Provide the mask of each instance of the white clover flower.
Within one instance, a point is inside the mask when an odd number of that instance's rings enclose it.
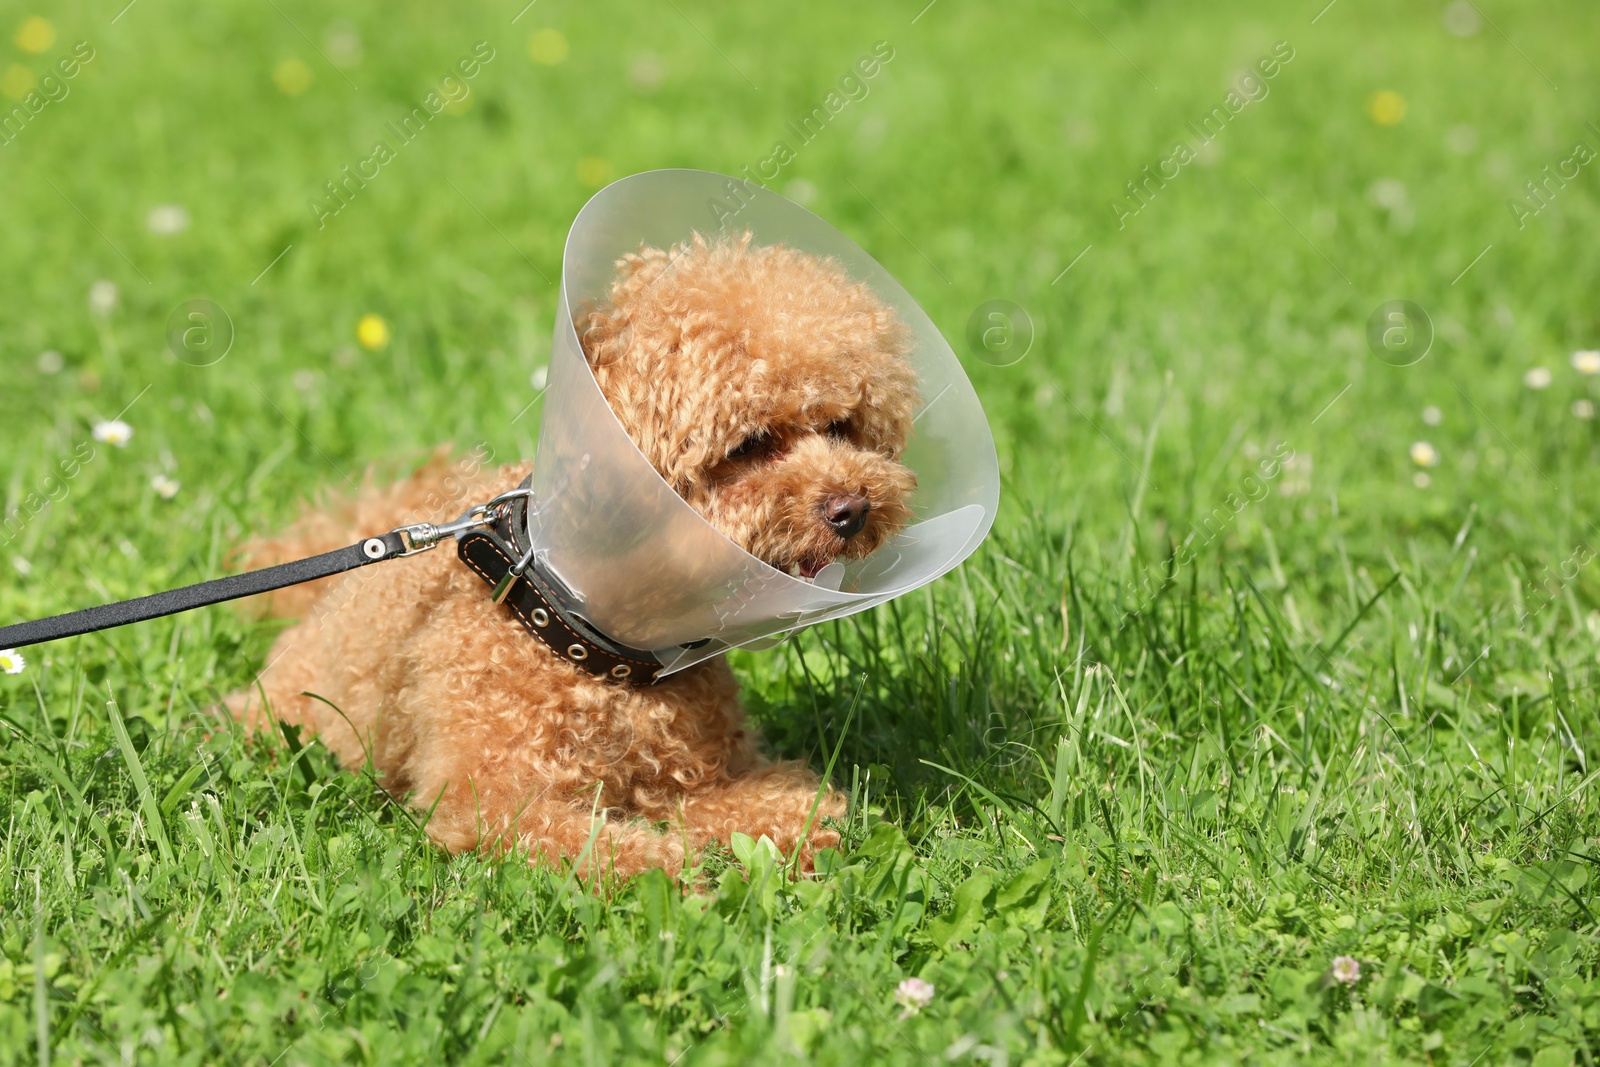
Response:
[[[180,488],[180,482],[164,474],[158,474],[152,478],[150,484],[152,489],[164,500],[171,500],[176,496]]]
[[[1452,35],[1463,38],[1472,36],[1478,33],[1481,27],[1481,18],[1478,9],[1468,0],[1456,0],[1444,8],[1442,16],[1445,27]]]
[[[119,419],[96,422],[92,430],[92,436],[98,441],[111,444],[119,448],[126,447],[134,432],[130,425]]]
[[[1550,369],[1543,367],[1536,367],[1527,371],[1523,377],[1523,382],[1526,387],[1531,389],[1540,390],[1547,388],[1552,383],[1552,375]]]
[[[642,93],[650,93],[659,88],[667,75],[666,65],[660,57],[652,53],[644,52],[636,56],[629,67],[628,79],[633,88]]]
[[[896,988],[895,999],[903,1008],[901,1018],[906,1018],[917,1013],[933,1001],[936,990],[933,985],[920,978],[913,977],[901,981]]]
[[[1474,151],[1478,143],[1477,131],[1470,125],[1462,124],[1454,126],[1447,131],[1445,141],[1447,148],[1459,155],[1465,155]]]
[[[88,296],[89,305],[92,312],[101,316],[109,315],[111,311],[115,309],[118,301],[118,289],[113,281],[102,279],[91,284]]]
[[[1368,194],[1373,203],[1388,210],[1395,211],[1405,208],[1409,201],[1408,191],[1404,183],[1396,179],[1379,179],[1369,187]]]
[[[1431,405],[1424,408],[1421,413],[1422,422],[1430,426],[1438,426],[1442,421],[1442,411],[1436,406]]]
[[[157,236],[171,236],[182,232],[187,229],[190,223],[190,215],[183,206],[175,204],[163,204],[152,208],[147,215],[146,224],[149,231]]]
[[[1595,418],[1595,405],[1589,399],[1580,399],[1572,403],[1571,411],[1575,418],[1586,420]]]
[[[1411,445],[1409,452],[1410,457],[1415,464],[1421,467],[1428,468],[1436,467],[1440,461],[1439,452],[1427,441],[1417,441]]]
[[[13,649],[0,650],[0,671],[8,675],[22,674],[26,666],[26,662],[22,654]]]
[[[1571,357],[1571,366],[1582,374],[1592,376],[1600,373],[1600,350],[1580,350],[1574,352]]]
[[[341,23],[329,27],[324,38],[325,50],[335,66],[346,69],[358,66],[363,58],[364,50],[360,36],[352,27]]]
[[[1351,956],[1339,956],[1334,958],[1331,965],[1331,974],[1334,980],[1347,985],[1354,985],[1360,980],[1361,970],[1359,962]]]

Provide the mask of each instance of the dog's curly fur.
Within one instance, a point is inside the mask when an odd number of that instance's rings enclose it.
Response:
[[[227,709],[252,729],[279,719],[310,729],[350,768],[371,762],[386,790],[431,813],[426,832],[450,851],[521,844],[544,863],[589,856],[584,869],[631,873],[658,866],[675,873],[704,846],[738,831],[770,839],[808,864],[813,850],[838,840],[821,818],[842,815],[844,803],[801,764],[765,760],[737,699],[737,684],[721,656],[642,688],[628,688],[584,674],[528,635],[447,546],[414,559],[282,591],[269,599],[269,612],[303,619],[279,636],[257,685],[228,698]],[[610,298],[577,323],[585,352],[613,411],[652,464],[687,501],[731,539],[775,566],[805,573],[831,558],[869,554],[906,521],[914,477],[899,460],[918,403],[907,328],[869,288],[850,279],[836,263],[780,246],[758,247],[745,237],[708,243],[699,237],[666,251],[646,247],[620,261]],[[248,563],[262,565],[321,552],[402,524],[447,519],[524,479],[531,463],[475,472],[471,463],[451,465],[443,450],[410,480],[307,515],[285,535],[247,546]],[[864,529],[844,539],[824,520],[823,503],[836,494],[860,494],[871,503]]]

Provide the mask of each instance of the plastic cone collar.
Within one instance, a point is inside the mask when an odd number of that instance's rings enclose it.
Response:
[[[669,673],[736,647],[775,643],[798,628],[859,612],[924,585],[960,564],[986,537],[998,506],[999,478],[993,437],[980,403],[957,358],[930,319],[892,276],[847,237],[804,208],[748,182],[698,170],[663,170],[626,177],[597,193],[579,213],[568,235],[533,485],[538,505],[529,509],[528,533],[546,568],[571,590],[578,614],[620,643],[654,651]],[[780,244],[833,259],[894,309],[915,336],[909,358],[919,377],[923,404],[901,460],[917,474],[912,523],[866,559],[828,564],[812,582],[778,571],[728,539],[678,496],[641,453],[611,411],[585,358],[574,324],[585,306],[608,296],[617,260],[642,244],[667,249],[692,235],[749,229],[757,246]]]

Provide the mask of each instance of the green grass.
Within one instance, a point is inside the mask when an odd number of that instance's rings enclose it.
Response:
[[[531,455],[539,415],[528,379],[547,353],[563,234],[597,179],[659,166],[752,167],[881,40],[895,57],[776,180],[883,260],[958,343],[976,306],[1001,297],[1026,307],[1040,334],[1023,360],[998,368],[963,350],[999,441],[1007,502],[990,542],[960,571],[900,602],[735,662],[774,751],[822,764],[841,745],[837,783],[854,798],[844,847],[814,880],[786,881],[759,846],[710,857],[691,893],[656,875],[587,890],[564,873],[436,853],[408,814],[318,749],[240,740],[206,709],[259,670],[274,630],[223,607],[29,651],[27,671],[0,680],[0,1063],[623,1062],[1261,1062],[1594,1063],[1600,1031],[1597,919],[1600,596],[1596,430],[1571,407],[1600,393],[1567,359],[1600,343],[1597,172],[1591,163],[1522,226],[1508,202],[1582,143],[1600,151],[1592,9],[1483,0],[1477,34],[1451,35],[1436,3],[1241,4],[776,6],[535,4],[388,4],[52,4],[58,39],[37,57],[10,44],[29,7],[0,7],[0,67],[42,68],[86,39],[96,56],[0,155],[0,519],[0,621],[29,618],[225,573],[229,548],[290,518],[307,493],[406,469],[439,440]],[[482,41],[494,47],[463,114],[440,116],[321,229],[309,204]],[[1176,146],[1280,40],[1295,51],[1253,102],[1121,228],[1111,200]],[[237,338],[214,366],[178,362],[163,339],[172,309],[196,297],[226,308]],[[1424,306],[1436,335],[1426,359],[1394,368],[1367,350],[1367,318],[1393,298]],[[93,426],[130,405],[131,442],[64,469]],[[335,19],[360,36],[362,59],[340,72],[321,53]],[[384,315],[394,336],[378,353],[354,345],[357,318]],[[933,1002],[904,1018],[894,989],[913,975],[934,984]],[[571,45],[562,63],[534,63],[529,36],[553,28]],[[146,213],[171,202],[192,217],[182,234],[152,235]],[[274,69],[295,58],[314,76],[299,96],[274,88]],[[1403,122],[1377,125],[1366,104],[1385,89],[1405,100]],[[116,310],[96,316],[85,296],[98,278],[118,285]],[[1331,980],[1337,956],[1360,962],[1358,984]],[[1421,439],[1441,461],[1422,471],[1407,453]],[[170,502],[149,487],[162,473],[182,483]]]

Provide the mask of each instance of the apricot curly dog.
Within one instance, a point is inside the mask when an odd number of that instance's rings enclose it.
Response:
[[[352,769],[370,760],[386,790],[431,813],[426,832],[450,852],[522,844],[540,861],[580,860],[593,837],[592,864],[624,875],[659,866],[675,873],[700,850],[737,832],[769,836],[787,854],[798,847],[803,861],[839,836],[819,820],[843,814],[844,797],[829,790],[801,763],[767,761],[738,700],[738,684],[721,656],[642,687],[628,688],[583,673],[528,635],[506,608],[490,602],[485,585],[446,549],[273,594],[268,611],[302,620],[278,637],[257,687],[234,693],[226,707],[248,727],[260,730],[277,718],[310,730]],[[890,308],[833,262],[780,246],[756,247],[744,239],[709,243],[698,237],[667,252],[647,247],[619,261],[609,301],[578,323],[585,351],[612,409],[647,458],[684,499],[728,537],[774,567],[809,576],[831,559],[865,557],[904,524],[915,476],[899,461],[918,399],[907,330]],[[524,479],[533,464],[520,462],[462,480],[441,454],[408,481],[305,516],[282,536],[247,546],[249,563],[263,565],[321,552],[405,523],[446,520]]]

